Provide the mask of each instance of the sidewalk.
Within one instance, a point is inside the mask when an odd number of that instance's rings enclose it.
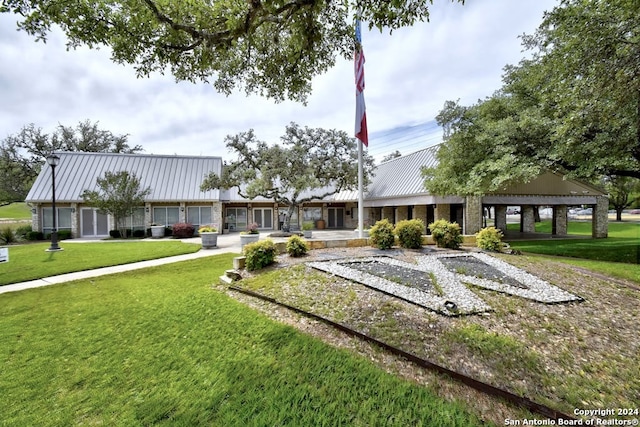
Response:
[[[0,294],[45,286],[106,275],[124,272],[205,257],[217,255],[223,253],[241,253],[239,233],[231,234],[223,234],[218,236],[218,247],[213,249],[203,249],[194,253],[133,263],[70,273],[24,282],[0,286]],[[326,239],[345,239],[353,237],[353,231],[314,231],[314,235]],[[64,241],[65,244],[81,244],[91,242],[109,244],[110,241],[91,239],[73,239]],[[181,240],[188,243],[201,244],[200,237]],[[260,233],[260,239],[267,239],[269,233]],[[286,238],[275,237],[274,242],[286,241]],[[164,239],[153,240],[149,239],[148,245]]]

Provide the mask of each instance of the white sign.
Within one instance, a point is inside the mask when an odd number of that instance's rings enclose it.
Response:
[[[9,261],[9,252],[8,248],[0,248],[0,263],[7,262]]]

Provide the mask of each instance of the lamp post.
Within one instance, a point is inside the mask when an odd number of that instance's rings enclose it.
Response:
[[[47,157],[47,163],[51,166],[52,176],[52,201],[53,225],[51,235],[51,244],[50,248],[45,251],[51,252],[63,250],[58,245],[57,227],[57,223],[55,197],[55,167],[59,164],[60,158],[54,152]]]

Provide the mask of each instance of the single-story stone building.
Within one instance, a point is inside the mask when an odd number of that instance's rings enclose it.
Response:
[[[188,222],[196,225],[215,224],[223,233],[241,231],[254,221],[264,231],[279,229],[286,208],[263,198],[247,200],[239,196],[235,189],[200,191],[200,184],[210,172],[222,173],[222,157],[66,152],[59,152],[60,161],[56,169],[56,203],[58,230],[70,230],[73,237],[104,237],[115,227],[113,219],[86,205],[80,196],[85,189],[97,190],[96,180],[107,172],[129,171],[141,179],[141,188],[151,187],[151,191],[143,206],[135,209],[127,220],[127,228],[146,229],[153,223],[169,226],[179,222]],[[587,184],[551,173],[545,173],[528,183],[509,187],[502,191],[481,196],[433,196],[425,190],[420,170],[423,166],[432,167],[436,162],[437,145],[383,163],[376,168],[375,175],[364,196],[365,221],[371,224],[380,219],[387,218],[394,223],[404,219],[420,218],[427,224],[441,218],[457,222],[462,225],[464,234],[473,234],[483,227],[483,214],[490,206],[495,213],[496,226],[505,230],[507,206],[521,206],[521,232],[534,232],[534,206],[553,206],[554,235],[567,234],[567,206],[588,205],[593,207],[593,237],[607,237],[608,197],[600,190]],[[292,225],[310,221],[318,228],[341,229],[355,229],[358,224],[357,191],[345,191],[323,199],[303,204],[293,213]],[[32,228],[47,233],[53,228],[51,168],[45,164],[25,200],[32,208]]]

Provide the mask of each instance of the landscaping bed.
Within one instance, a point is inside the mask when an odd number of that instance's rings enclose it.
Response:
[[[493,308],[491,312],[455,317],[444,316],[414,304],[377,291],[355,282],[314,270],[304,263],[311,261],[357,257],[362,250],[345,248],[338,250],[318,250],[302,260],[281,256],[276,266],[246,277],[239,286],[255,290],[286,303],[328,318],[448,368],[536,401],[571,415],[578,409],[636,407],[640,397],[640,293],[637,283],[613,280],[539,257],[501,255],[497,257],[583,299],[579,302],[546,304],[469,285],[474,294]],[[266,313],[337,345],[348,347],[373,359],[390,370],[436,388],[445,396],[466,401],[484,419],[503,425],[506,418],[519,419],[516,409],[373,349],[353,339],[348,339],[330,328],[251,298],[230,292],[235,297],[261,309]],[[392,250],[392,257],[405,262],[414,262],[423,252]]]

